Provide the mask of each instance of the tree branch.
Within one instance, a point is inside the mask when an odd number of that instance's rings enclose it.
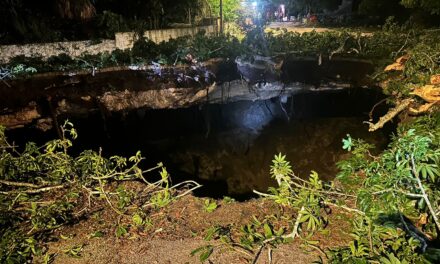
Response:
[[[304,205],[300,210],[295,223],[293,231],[290,234],[279,237],[280,236],[276,236],[269,239],[264,240],[262,243],[262,244],[258,250],[252,263],[252,264],[256,264],[261,253],[265,246],[269,243],[275,240],[280,238],[285,239],[293,239],[297,237],[298,235],[298,231],[300,223],[300,218],[301,220],[303,212],[305,209]]]
[[[57,185],[55,186],[50,186],[37,189],[24,190],[20,190],[6,191],[0,191],[0,194],[8,195],[13,194],[23,193],[30,194],[36,194],[44,192],[47,192],[58,189],[66,188],[66,186],[62,185]]]
[[[426,192],[421,181],[416,169],[414,158],[414,155],[411,155],[411,169],[414,176],[415,177],[419,187],[420,191],[422,192],[423,198],[425,201],[433,218],[435,223],[438,230],[440,230],[440,222],[437,215],[436,214],[435,210],[434,210]]]
[[[326,205],[329,205],[337,207],[343,209],[347,211],[354,212],[356,213],[364,216],[365,214],[365,213],[357,209],[351,208],[346,206],[340,205],[335,204],[330,202],[325,202]]]
[[[409,105],[414,101],[411,99],[405,99],[397,104],[397,106],[389,110],[388,113],[381,117],[377,123],[365,122],[365,123],[369,124],[369,132],[373,132],[381,128],[387,123],[390,121],[401,112],[410,106]]]
[[[6,185],[8,186],[21,187],[36,188],[40,188],[43,186],[39,186],[34,184],[22,182],[15,182],[3,180],[0,180],[0,184]]]

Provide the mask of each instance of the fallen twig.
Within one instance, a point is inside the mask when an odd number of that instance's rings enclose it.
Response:
[[[42,188],[42,186],[39,186],[34,184],[22,182],[15,182],[3,180],[0,180],[0,184],[6,185],[9,186],[20,187],[37,188]]]
[[[285,239],[295,239],[298,235],[298,231],[300,223],[300,218],[301,220],[303,212],[305,209],[304,205],[300,210],[295,223],[293,231],[290,234],[279,237],[280,236],[276,236],[269,239],[264,240],[261,245],[257,252],[253,261],[252,264],[256,264],[261,253],[265,246],[269,243],[275,240],[280,238]]]
[[[381,104],[385,102],[386,102],[387,98],[386,98],[384,99],[383,99],[374,105],[369,113],[369,116],[370,120],[368,121],[373,121],[373,114],[376,108],[377,107]]]
[[[109,198],[107,194],[104,189],[104,186],[101,180],[98,180],[101,190],[101,192],[104,197],[106,201],[109,205],[111,209],[115,212],[120,215],[124,215],[124,213],[115,208]]]
[[[345,210],[348,211],[357,213],[361,215],[365,215],[365,213],[357,209],[351,208],[343,205],[339,205],[329,202],[325,202],[326,205],[329,205],[337,207]]]
[[[66,188],[66,186],[64,185],[58,185],[56,186],[50,186],[37,189],[23,190],[2,191],[1,190],[0,194],[8,195],[13,194],[23,193],[30,194],[35,194],[52,191],[58,189]]]

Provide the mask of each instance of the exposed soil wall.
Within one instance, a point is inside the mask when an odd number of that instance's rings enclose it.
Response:
[[[8,127],[13,128],[29,124],[43,124],[47,128],[47,120],[54,119],[59,115],[87,115],[91,112],[101,112],[103,116],[113,112],[128,111],[142,108],[163,109],[183,108],[202,104],[225,103],[247,100],[251,101],[268,99],[280,96],[308,92],[317,92],[363,86],[368,84],[367,74],[372,70],[372,65],[365,61],[341,60],[325,61],[319,64],[316,58],[286,58],[276,66],[262,59],[249,63],[215,60],[203,64],[169,67],[146,66],[140,67],[123,67],[103,69],[92,72],[88,71],[38,74],[28,78],[0,82],[0,123]]]

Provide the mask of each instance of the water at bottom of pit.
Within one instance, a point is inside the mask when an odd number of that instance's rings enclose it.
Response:
[[[217,198],[228,196],[241,200],[252,197],[252,190],[267,191],[267,187],[276,186],[269,173],[271,163],[275,154],[282,153],[286,155],[296,175],[306,178],[313,169],[325,180],[332,180],[337,173],[336,162],[348,154],[342,148],[342,139],[348,134],[355,138],[361,138],[377,146],[377,151],[383,150],[394,127],[390,126],[378,132],[370,133],[363,122],[369,119],[369,112],[376,103],[384,98],[379,91],[372,89],[354,89],[345,91],[312,93],[277,98],[261,101],[243,101],[226,104],[213,104],[182,109],[162,110],[142,109],[122,114],[114,114],[104,121],[99,114],[94,114],[85,119],[71,119],[79,133],[73,152],[78,152],[87,149],[97,150],[102,147],[104,155],[119,155],[130,156],[140,149],[146,158],[145,166],[152,166],[159,162],[163,162],[172,176],[173,184],[189,179],[198,181],[204,186],[195,192],[197,196]],[[9,131],[8,136],[17,142],[28,140],[41,141],[57,137],[54,132],[43,134],[27,129]],[[375,115],[383,114],[386,109],[376,108]]]

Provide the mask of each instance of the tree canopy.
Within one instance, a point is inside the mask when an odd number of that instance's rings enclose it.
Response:
[[[225,21],[232,21],[238,18],[238,11],[240,7],[240,0],[223,0],[223,17]],[[218,16],[220,12],[220,0],[208,0],[209,3],[212,9],[212,12],[214,16]]]
[[[408,8],[422,9],[427,12],[429,12],[432,14],[440,14],[440,1],[436,0],[402,0],[401,3],[404,6]]]

